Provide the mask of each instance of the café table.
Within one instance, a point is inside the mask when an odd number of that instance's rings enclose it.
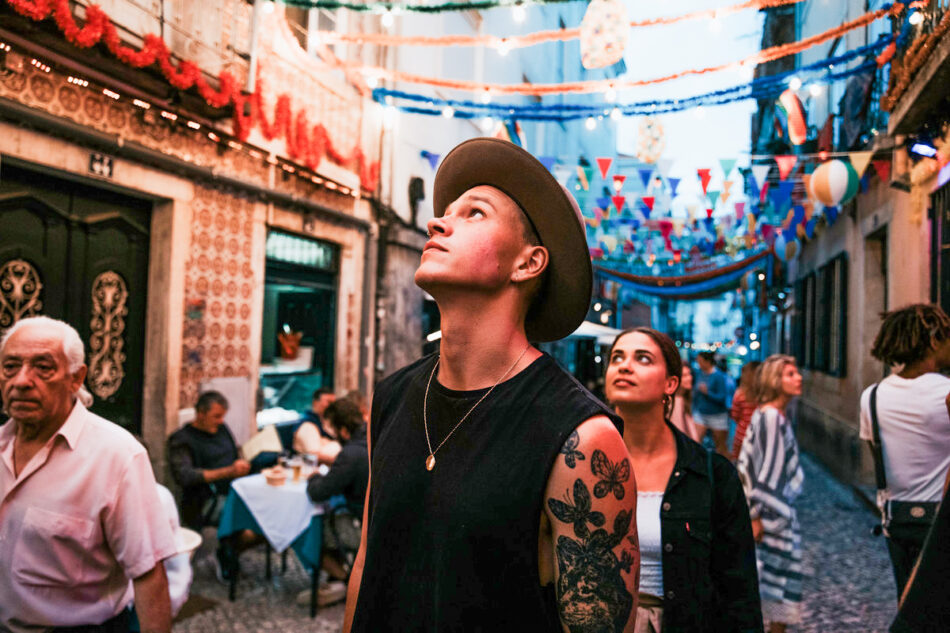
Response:
[[[281,486],[268,485],[264,476],[259,474],[246,476],[233,481],[220,516],[218,531],[218,540],[246,529],[265,537],[269,546],[281,554],[291,549],[311,576],[311,599],[310,604],[311,618],[316,615],[316,596],[319,574],[323,536],[323,517],[325,510],[323,505],[313,504],[306,493],[306,477],[297,482],[289,480]],[[230,579],[229,596],[231,601],[235,601],[237,576],[236,571]],[[268,573],[270,569],[270,550],[268,550]]]

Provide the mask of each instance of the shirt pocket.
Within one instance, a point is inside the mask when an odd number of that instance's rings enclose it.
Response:
[[[12,573],[21,584],[33,586],[77,586],[85,581],[90,561],[96,522],[85,518],[66,515],[31,506],[25,513],[12,562]]]

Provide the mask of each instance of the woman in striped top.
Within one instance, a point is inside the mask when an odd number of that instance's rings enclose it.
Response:
[[[750,361],[743,366],[740,377],[740,383],[734,394],[729,416],[735,421],[735,431],[731,459],[735,462],[738,458],[752,415],[757,406],[753,391],[756,371],[762,363],[758,361]]]
[[[793,429],[784,412],[791,399],[801,394],[802,378],[792,356],[775,354],[766,359],[756,374],[755,392],[760,405],[753,415],[739,455],[737,467],[749,504],[755,542],[764,619],[770,622],[770,633],[784,633],[787,624],[797,624],[801,618],[802,584],[802,556],[801,535],[794,504],[801,492],[804,477],[799,461],[799,452]]]

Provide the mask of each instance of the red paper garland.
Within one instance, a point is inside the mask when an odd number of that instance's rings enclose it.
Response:
[[[145,68],[157,62],[162,74],[172,86],[183,91],[194,87],[210,107],[221,108],[233,104],[233,120],[235,136],[245,142],[256,124],[267,140],[284,137],[287,153],[293,160],[301,160],[309,169],[316,169],[323,156],[342,166],[355,169],[359,173],[362,189],[370,191],[375,190],[379,174],[379,162],[369,163],[358,145],[347,156],[334,147],[324,126],[320,124],[310,126],[303,108],[293,114],[289,94],[280,94],[276,100],[273,124],[268,122],[262,110],[261,88],[250,97],[251,115],[246,117],[242,112],[247,98],[240,90],[234,77],[227,71],[222,71],[218,77],[219,88],[215,90],[204,78],[199,67],[188,59],[180,61],[176,69],[165,41],[153,33],[144,36],[142,49],[137,51],[122,44],[116,28],[107,14],[97,4],[86,7],[86,23],[79,28],[70,9],[68,0],[7,0],[8,4],[19,14],[38,22],[52,17],[67,41],[80,48],[89,48],[101,42],[116,57],[124,63],[135,68]]]

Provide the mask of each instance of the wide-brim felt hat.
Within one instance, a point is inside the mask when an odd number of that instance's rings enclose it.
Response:
[[[592,267],[582,219],[577,205],[570,193],[560,185],[547,168],[530,153],[510,142],[494,138],[475,138],[461,143],[446,155],[437,172],[434,184],[434,214],[441,218],[448,206],[472,188],[485,185],[497,188],[516,202],[532,223],[549,255],[548,265],[542,286],[526,317],[525,330],[529,340],[539,342],[558,340],[572,333],[584,320],[589,310],[592,288]]]

